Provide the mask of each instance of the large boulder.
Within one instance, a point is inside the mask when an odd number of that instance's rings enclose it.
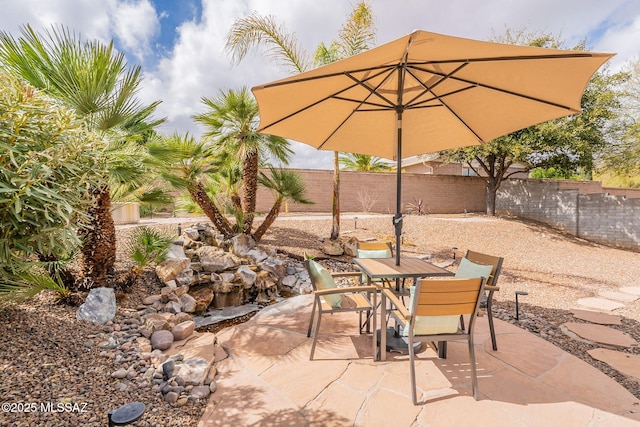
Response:
[[[196,255],[198,256],[203,271],[210,272],[220,272],[238,267],[241,263],[241,260],[236,256],[216,247],[210,246],[203,246],[196,251]]]
[[[103,324],[113,319],[116,313],[116,303],[115,294],[113,288],[107,288],[101,287],[99,288],[95,288],[90,291],[85,301],[80,307],[77,312],[77,319],[88,321],[94,324]]]
[[[255,248],[256,244],[253,238],[245,234],[238,234],[231,239],[233,253],[238,256],[244,256],[248,254],[248,252]]]

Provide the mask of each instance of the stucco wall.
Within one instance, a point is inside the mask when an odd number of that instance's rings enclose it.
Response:
[[[478,177],[442,176],[402,173],[402,211],[406,212],[407,204],[414,203],[418,198],[423,200],[429,213],[485,212],[485,186],[483,181]],[[396,173],[374,173],[341,171],[340,176],[340,204],[341,212],[359,212],[392,213],[396,212]],[[316,203],[312,205],[302,205],[289,203],[287,207],[290,212],[331,212],[333,180],[333,170],[317,170],[295,169],[303,176],[306,186],[306,197]],[[261,187],[258,194],[257,212],[267,212],[273,204],[273,194]]]

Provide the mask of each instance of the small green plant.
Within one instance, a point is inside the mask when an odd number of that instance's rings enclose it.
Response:
[[[133,270],[139,276],[146,266],[152,263],[157,263],[162,262],[166,258],[169,248],[175,237],[172,231],[161,229],[153,229],[145,226],[136,228],[126,242],[126,254],[136,265]]]
[[[58,300],[62,302],[67,302],[71,300],[72,292],[61,281],[60,277],[54,278],[46,271],[41,268],[40,263],[28,262],[30,263],[22,263],[18,266],[14,265],[12,271],[6,268],[1,269],[0,276],[0,303],[15,302],[21,302],[29,299],[46,289],[54,291]]]

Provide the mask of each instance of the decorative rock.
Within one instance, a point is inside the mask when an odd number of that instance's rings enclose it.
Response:
[[[156,273],[161,281],[165,283],[176,278],[176,276],[189,267],[191,262],[189,258],[184,257],[180,259],[168,258],[163,261],[156,266]]]
[[[160,330],[154,332],[151,337],[150,341],[153,349],[164,350],[168,349],[174,341],[173,335],[170,331],[164,330]]]
[[[128,373],[127,370],[123,369],[119,369],[111,374],[112,379],[113,378],[122,379],[126,377]]]
[[[289,275],[285,277],[281,280],[281,284],[286,287],[293,288],[296,284],[298,280],[298,278],[294,275]]]
[[[184,270],[177,275],[174,280],[175,280],[178,286],[190,286],[193,282],[194,280],[193,275],[193,271],[190,266]]]
[[[209,384],[210,393],[215,393],[217,389],[217,383],[214,381]]]
[[[263,251],[255,249],[253,249],[248,252],[246,256],[258,263],[268,258],[268,255]]]
[[[205,359],[201,358],[195,358],[184,361],[184,363],[176,365],[175,375],[182,377],[186,384],[195,386],[203,384],[204,381],[209,371],[209,365]]]
[[[88,321],[94,324],[103,324],[113,319],[116,313],[116,303],[115,294],[113,288],[95,288],[90,291],[85,301],[80,307],[77,312],[77,319]]]
[[[169,403],[173,403],[172,404],[177,402],[179,395],[178,393],[171,391],[164,396],[164,400]]]
[[[150,340],[144,337],[137,337],[136,341],[141,352],[147,353],[152,351]]]
[[[181,303],[179,302],[173,301],[169,301],[165,306],[165,308],[166,312],[171,313],[180,313],[181,311]]]
[[[286,272],[286,268],[282,260],[272,256],[269,257],[259,264],[259,267],[263,270],[273,273],[277,277],[283,277]]]
[[[143,304],[146,305],[151,305],[157,301],[160,301],[161,297],[160,295],[152,295],[147,297],[143,300]]]
[[[163,379],[167,380],[172,377],[174,376],[174,372],[176,364],[175,365],[175,360],[174,360],[170,358],[161,365],[160,368],[162,370],[163,374]]]
[[[191,313],[195,312],[196,308],[197,302],[192,296],[187,293],[185,293],[180,297],[181,309],[182,312]]]
[[[196,241],[200,240],[200,235],[198,231],[192,228],[188,228],[183,231],[183,234],[190,239],[194,241]]]
[[[328,255],[333,256],[339,256],[343,254],[344,250],[340,244],[340,243],[336,241],[329,240],[325,242],[324,243],[322,249],[323,252]]]
[[[196,306],[194,312],[204,312],[210,305],[214,298],[214,284],[208,285],[203,285],[196,288],[192,288],[189,292],[192,297],[196,300]]]
[[[233,251],[234,254],[238,256],[245,256],[251,250],[255,248],[256,244],[254,240],[249,236],[245,234],[238,234],[231,239]]]
[[[123,392],[127,390],[127,385],[124,383],[122,382],[118,382],[114,387],[119,391]]]
[[[173,328],[171,332],[173,335],[175,341],[183,340],[189,336],[194,332],[195,328],[195,322],[191,320],[180,323]]]
[[[256,272],[252,270],[249,266],[245,265],[241,265],[236,272],[241,279],[245,287],[250,287],[255,283],[256,279]]]
[[[206,398],[211,394],[210,386],[201,385],[203,386],[194,386],[189,395],[196,399],[202,399]]]

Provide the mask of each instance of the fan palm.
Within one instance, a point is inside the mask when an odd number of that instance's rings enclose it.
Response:
[[[304,183],[300,175],[290,170],[271,167],[269,175],[261,173],[259,178],[260,184],[269,189],[274,193],[275,201],[271,209],[252,237],[257,241],[259,241],[278,216],[282,205],[285,201],[290,200],[295,203],[306,204],[314,203],[304,198],[305,188]]]
[[[114,153],[131,142],[143,139],[148,131],[163,121],[150,119],[159,101],[146,105],[142,104],[136,96],[141,79],[141,67],[127,67],[124,54],[116,52],[112,42],[106,45],[97,41],[85,42],[65,28],[54,28],[43,35],[37,33],[29,26],[21,28],[21,37],[17,40],[7,32],[0,32],[0,59],[4,67],[74,110],[90,129],[98,132],[110,145],[101,158],[111,172],[121,167],[123,163],[111,161],[118,158]],[[109,177],[105,176],[103,180],[95,183],[92,190],[95,205],[87,211],[91,218],[91,226],[83,229],[85,272],[94,284],[102,282],[112,273],[115,262],[115,227],[111,213],[111,187]],[[117,182],[132,182],[128,179],[123,181],[122,168],[115,177]],[[128,167],[128,178],[133,170]]]
[[[204,134],[204,138],[211,138],[214,147],[220,152],[239,160],[242,165],[242,198],[241,203],[243,218],[242,233],[251,234],[256,204],[260,160],[270,156],[286,165],[292,153],[288,143],[284,138],[258,133],[257,130],[259,119],[257,103],[247,88],[236,90],[221,91],[216,97],[212,98],[203,97],[202,102],[208,107],[205,112],[194,117],[196,121],[204,125],[207,129]]]
[[[375,40],[375,29],[373,23],[373,15],[367,2],[363,0],[356,5],[334,41],[328,46],[323,43],[317,47],[313,60],[307,57],[305,51],[300,47],[295,35],[288,33],[284,27],[277,24],[273,16],[261,16],[255,13],[249,17],[237,20],[233,25],[227,36],[226,48],[231,52],[233,61],[237,62],[241,61],[251,48],[263,49],[269,58],[275,62],[286,67],[291,74],[307,71],[312,63],[316,66],[324,65],[353,55],[369,49]],[[339,153],[334,152],[334,179],[332,208],[333,222],[330,239],[335,240],[339,237],[339,228],[340,211],[339,202]]]
[[[383,160],[375,156],[350,153],[345,153],[340,155],[339,161],[345,170],[358,171],[366,171],[370,172],[387,171],[392,169],[391,165]]]

